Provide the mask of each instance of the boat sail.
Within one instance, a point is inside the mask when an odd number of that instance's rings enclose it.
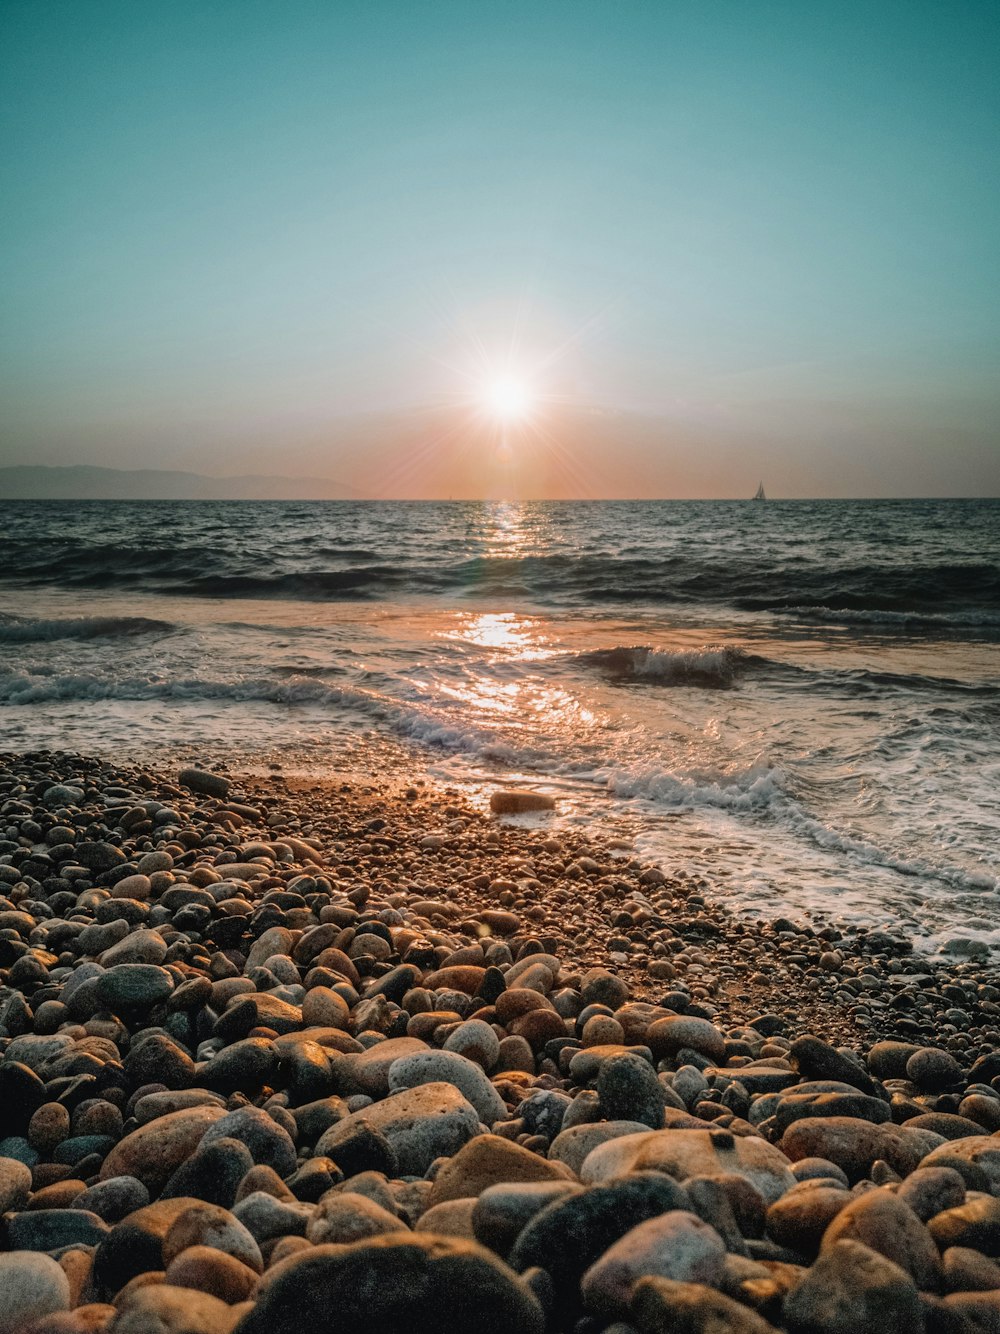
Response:
[[[753,497],[753,501],[762,501],[766,500],[766,497],[762,480],[759,484],[757,491]]]

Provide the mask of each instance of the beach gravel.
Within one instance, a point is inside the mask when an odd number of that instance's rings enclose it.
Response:
[[[83,756],[39,752],[0,756],[0,1334],[323,1334],[327,1331],[505,1334],[852,1334],[887,1329],[964,1334],[1000,1327],[1000,972],[982,955],[919,956],[901,936],[824,920],[736,921],[681,867],[649,866],[619,839],[547,826],[548,798],[505,789],[485,812],[446,789],[237,778],[208,758],[175,774]]]

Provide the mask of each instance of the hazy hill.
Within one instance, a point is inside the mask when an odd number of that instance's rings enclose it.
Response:
[[[189,472],[161,470],[124,470],[87,466],[48,467],[40,466],[0,467],[0,499],[213,499],[355,499],[361,494],[354,489],[326,478],[251,475],[224,477],[211,477]]]

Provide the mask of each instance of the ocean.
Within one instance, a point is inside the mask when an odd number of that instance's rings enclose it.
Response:
[[[557,797],[557,814],[532,819],[613,830],[749,919],[790,915],[904,929],[921,948],[968,954],[1000,946],[1000,501],[812,502],[521,502],[0,502],[0,750],[68,749],[134,760],[226,762],[235,769],[444,782],[482,802],[497,783],[531,784]]]

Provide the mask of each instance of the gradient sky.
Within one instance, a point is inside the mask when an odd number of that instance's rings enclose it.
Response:
[[[404,0],[3,0],[0,10],[2,285],[0,463],[67,463],[336,476],[370,494],[742,495],[763,476],[775,495],[1000,494],[1000,5],[962,0],[691,0]],[[510,344],[545,398],[536,423],[500,448],[477,421],[469,367],[504,364]]]

